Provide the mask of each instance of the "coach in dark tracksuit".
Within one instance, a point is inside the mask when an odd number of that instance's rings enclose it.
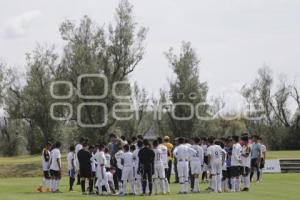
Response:
[[[153,187],[152,180],[152,176],[154,173],[154,159],[155,155],[154,151],[150,148],[150,144],[148,140],[143,140],[144,146],[145,147],[140,150],[138,155],[139,159],[139,169],[138,173],[142,176],[142,183],[143,195],[146,195],[147,180],[148,181],[149,187],[149,195],[153,194],[152,193],[152,185]]]
[[[86,194],[85,191],[85,184],[86,178],[89,182],[89,193],[92,193],[93,191],[93,184],[92,175],[91,162],[91,158],[92,156],[88,150],[88,148],[87,143],[83,143],[83,148],[78,152],[77,157],[79,162],[80,170],[81,184],[82,194]]]

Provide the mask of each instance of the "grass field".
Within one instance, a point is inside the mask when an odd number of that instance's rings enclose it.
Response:
[[[13,200],[17,199],[28,200],[39,200],[70,199],[74,200],[78,199],[93,199],[97,198],[110,199],[119,199],[119,197],[107,197],[85,196],[80,195],[79,187],[76,187],[77,192],[67,193],[68,177],[63,177],[61,185],[61,189],[64,193],[60,194],[42,193],[37,193],[35,190],[37,186],[41,181],[40,156],[18,156],[20,157],[0,158],[0,200]],[[171,184],[171,194],[164,196],[140,197],[134,197],[137,200],[145,199],[182,200],[183,198],[187,200],[201,199],[218,200],[223,200],[228,199],[232,200],[239,199],[248,200],[252,199],[259,200],[274,200],[299,199],[300,178],[300,174],[265,174],[264,177],[263,182],[259,184],[255,183],[252,184],[250,192],[246,193],[229,193],[217,194],[204,192],[201,194],[189,194],[185,196],[176,195],[179,189],[179,184]],[[300,151],[274,151],[272,152],[268,152],[268,159],[279,159],[296,158],[300,159]],[[63,173],[66,174],[65,166],[66,162],[65,156],[62,160],[63,161],[64,167]],[[207,187],[206,183],[201,185],[202,190]],[[133,199],[133,197],[122,197],[121,199]]]
[[[183,196],[177,194],[179,186],[178,184],[171,184],[171,194],[163,196],[139,197],[141,196],[133,197],[107,197],[87,196],[83,196],[79,193],[79,187],[75,187],[78,191],[72,192],[67,192],[67,177],[64,177],[61,186],[63,193],[59,194],[45,193],[38,193],[34,190],[41,180],[41,178],[10,178],[0,179],[0,199],[3,200],[51,200],[58,199],[65,200],[69,199],[76,200],[101,198],[102,199],[134,199],[138,200],[147,199],[151,200],[155,199],[172,200],[182,200],[183,198],[186,200],[207,199],[212,200],[236,200],[240,199],[247,200],[299,200],[300,174],[265,174],[262,183],[252,183],[250,192],[230,193],[225,193],[219,194],[202,192],[202,194],[190,194]],[[201,188],[203,189],[208,186],[201,184]]]
[[[295,158],[300,159],[300,151],[270,151],[268,152],[267,153],[267,159],[282,159]]]

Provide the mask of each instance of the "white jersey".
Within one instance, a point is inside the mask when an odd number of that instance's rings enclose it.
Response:
[[[111,155],[109,153],[105,153],[105,159],[106,161],[105,166],[106,168],[110,168],[111,166]]]
[[[194,145],[192,145],[191,148],[194,149],[196,153],[192,155],[194,156],[191,157],[191,162],[196,162],[201,163],[201,165],[203,164],[204,156],[204,152],[202,147],[196,144]]]
[[[106,162],[106,160],[105,155],[103,151],[97,151],[92,158],[93,159],[96,161],[98,167],[101,166],[105,166]]]
[[[156,148],[154,149],[153,150],[155,155],[154,162],[154,166],[163,166],[162,152],[161,149],[157,148]]]
[[[90,160],[91,160],[91,166],[92,172],[96,172],[96,167],[97,163],[95,155],[97,154],[92,153],[92,156]]]
[[[122,156],[124,152],[121,150],[120,150],[115,154],[115,158],[117,162],[117,166],[120,170],[121,169],[123,168],[121,160]]]
[[[42,157],[42,165],[43,171],[48,171],[49,169],[50,152],[49,150],[43,149],[41,159]]]
[[[124,167],[128,167],[129,169],[129,167],[133,168],[134,164],[133,159],[133,154],[130,152],[127,152],[123,153],[121,157],[123,169]]]
[[[223,152],[222,148],[218,145],[210,145],[207,149],[207,155],[210,156],[210,160],[211,164],[213,162],[222,162],[222,156]]]
[[[261,144],[261,158],[263,158],[263,152],[264,154],[267,150],[265,145],[263,144]]]
[[[161,155],[163,163],[165,169],[168,168],[168,150],[166,146],[162,144],[161,144],[159,145],[158,146],[158,147],[161,151]]]
[[[137,169],[139,165],[139,156],[138,155],[140,150],[138,147],[133,153],[133,160],[135,168]]]
[[[238,143],[234,144],[233,143],[232,151],[231,162],[231,166],[240,166],[241,156],[242,152],[242,148],[240,144]]]
[[[250,145],[244,145],[242,148],[241,162],[242,162],[241,166],[250,168],[251,166],[251,149]]]
[[[197,153],[196,152],[195,150],[189,147],[187,146],[189,145],[180,144],[182,145],[177,146],[174,151],[174,156],[176,157],[177,161],[189,161],[193,154]]]
[[[77,144],[75,147],[75,153],[77,157],[78,152],[83,148],[82,144]]]
[[[73,152],[69,152],[67,155],[68,170],[74,170],[75,162],[75,153]]]
[[[50,167],[50,171],[51,170],[59,171],[60,169],[58,163],[58,162],[61,163],[61,154],[59,149],[57,148],[56,148],[52,150],[50,156],[51,163]]]

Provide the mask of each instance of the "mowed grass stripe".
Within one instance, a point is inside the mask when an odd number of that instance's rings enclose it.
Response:
[[[179,184],[171,184],[171,189],[172,193],[169,195],[163,195],[147,197],[142,197],[138,196],[134,197],[130,196],[124,197],[108,197],[86,196],[81,196],[79,186],[75,186],[76,192],[67,192],[68,188],[68,177],[63,177],[61,185],[62,194],[40,193],[35,192],[36,187],[40,182],[42,178],[41,177],[29,178],[14,178],[0,179],[0,199],[11,200],[33,200],[37,199],[50,200],[58,199],[63,200],[71,199],[75,200],[88,199],[99,199],[97,198],[106,199],[134,199],[138,200],[147,199],[152,200],[156,199],[169,200],[197,200],[201,199],[218,200],[241,200],[239,199],[248,200],[287,200],[299,200],[300,174],[265,174],[262,183],[252,183],[250,192],[242,193],[221,193],[223,194],[208,193],[204,192],[200,194],[177,195],[179,188]],[[206,183],[201,185],[202,192],[207,187]]]

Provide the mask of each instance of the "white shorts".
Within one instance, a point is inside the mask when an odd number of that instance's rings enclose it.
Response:
[[[200,175],[202,172],[201,162],[199,161],[191,161],[190,165],[191,167],[191,174],[193,175],[198,174],[196,175]]]
[[[178,177],[180,178],[184,177],[182,178],[188,178],[189,176],[189,169],[188,162],[186,161],[178,161],[177,164]]]
[[[165,169],[163,165],[159,166],[154,166],[154,173],[153,178],[161,178],[161,179],[165,178]]]
[[[134,180],[134,168],[132,167],[124,167],[122,170],[122,181],[129,181]]]
[[[97,166],[96,175],[99,180],[101,180],[101,181],[106,179],[107,178],[106,173],[106,168],[103,166]]]
[[[210,173],[213,174],[221,174],[222,172],[222,162],[220,161],[213,161],[211,164]]]

